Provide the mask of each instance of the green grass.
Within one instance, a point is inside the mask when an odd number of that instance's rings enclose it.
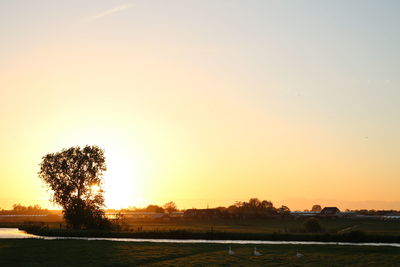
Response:
[[[126,221],[126,227],[134,231],[139,227],[146,231],[163,231],[176,230],[199,231],[210,231],[211,228],[216,231],[229,232],[254,233],[283,233],[287,232],[292,233],[302,231],[304,218],[299,218],[295,219],[276,219],[254,220],[229,220],[199,221],[168,221],[164,222],[144,221]],[[348,229],[362,231],[368,234],[391,235],[400,235],[400,221],[396,220],[390,221],[384,221],[379,219],[351,218],[321,218],[320,222],[323,228],[328,232],[333,233]]]
[[[218,244],[166,244],[100,241],[68,240],[55,240],[51,241],[30,239],[0,239],[0,266],[134,266],[325,266],[398,266],[400,259],[400,248],[384,247],[327,246],[305,245],[260,245],[256,248],[264,254],[259,257],[252,256],[254,245],[232,245],[232,249],[237,253],[231,257],[227,253],[228,245]],[[295,257],[296,249],[305,255],[302,259]]]

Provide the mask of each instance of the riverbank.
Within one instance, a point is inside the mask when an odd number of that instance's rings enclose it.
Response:
[[[110,238],[125,238],[148,239],[174,239],[231,240],[250,240],[273,241],[304,241],[327,242],[346,242],[359,243],[363,242],[384,243],[400,243],[400,236],[396,235],[391,236],[387,235],[373,235],[358,231],[353,231],[339,234],[321,233],[306,234],[272,233],[251,233],[211,231],[194,231],[180,230],[158,231],[121,232],[111,231],[89,230],[81,230],[46,228],[31,226],[27,226],[18,228],[30,234],[41,236],[56,237],[87,237]]]

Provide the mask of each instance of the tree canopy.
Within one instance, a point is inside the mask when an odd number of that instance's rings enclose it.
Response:
[[[169,202],[164,205],[164,210],[166,210],[170,215],[173,212],[177,211],[177,207],[175,203],[172,201]]]
[[[313,205],[311,211],[319,212],[323,209],[322,208],[320,205],[316,204],[317,205]]]
[[[40,165],[39,177],[48,185],[49,189],[53,191],[52,201],[63,208],[64,217],[69,225],[76,229],[85,228],[104,228],[109,227],[109,221],[105,219],[102,209],[104,206],[104,200],[102,186],[102,177],[103,173],[106,169],[104,150],[96,146],[85,146],[84,148],[76,147],[68,148],[56,153],[50,153],[44,156]]]

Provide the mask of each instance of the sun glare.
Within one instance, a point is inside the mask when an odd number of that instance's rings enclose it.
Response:
[[[144,176],[145,178],[143,163],[144,151],[139,151],[139,148],[131,141],[135,137],[117,131],[117,127],[103,128],[105,127],[84,127],[83,125],[79,131],[73,130],[66,132],[62,139],[56,141],[63,144],[60,148],[76,145],[96,144],[100,147],[104,149],[107,169],[104,173],[103,178],[102,190],[104,191],[104,195],[106,208],[115,209],[125,208],[131,206],[142,206],[148,203],[144,186]],[[94,185],[92,191],[98,190]]]
[[[104,174],[104,189],[105,203],[107,207],[116,209],[125,208],[131,206],[140,205],[145,201],[139,198],[142,186],[139,169],[136,166],[135,156],[132,155],[122,150],[111,146],[109,147],[105,147],[105,151],[107,166],[107,170]]]
[[[96,184],[95,184],[93,185],[92,185],[90,189],[91,191],[94,195],[100,192],[101,190],[100,186]]]

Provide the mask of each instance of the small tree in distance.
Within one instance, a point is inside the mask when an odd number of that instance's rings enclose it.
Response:
[[[319,205],[313,205],[311,211],[318,212],[320,212],[322,209],[323,208]]]
[[[166,210],[170,215],[173,212],[177,211],[177,207],[175,203],[172,201],[169,202],[164,205],[164,210]]]
[[[141,210],[148,212],[164,213],[164,209],[163,208],[156,205],[149,205],[145,208]]]
[[[72,147],[57,153],[50,153],[43,157],[40,166],[39,176],[53,192],[52,201],[62,207],[64,217],[68,224],[75,229],[88,228],[110,228],[111,224],[105,217],[102,209],[104,206],[104,200],[102,187],[102,175],[106,168],[104,152],[102,149],[96,146],[86,146],[82,149],[79,147]]]
[[[278,213],[281,215],[290,215],[290,209],[286,206],[282,205],[278,210]]]

